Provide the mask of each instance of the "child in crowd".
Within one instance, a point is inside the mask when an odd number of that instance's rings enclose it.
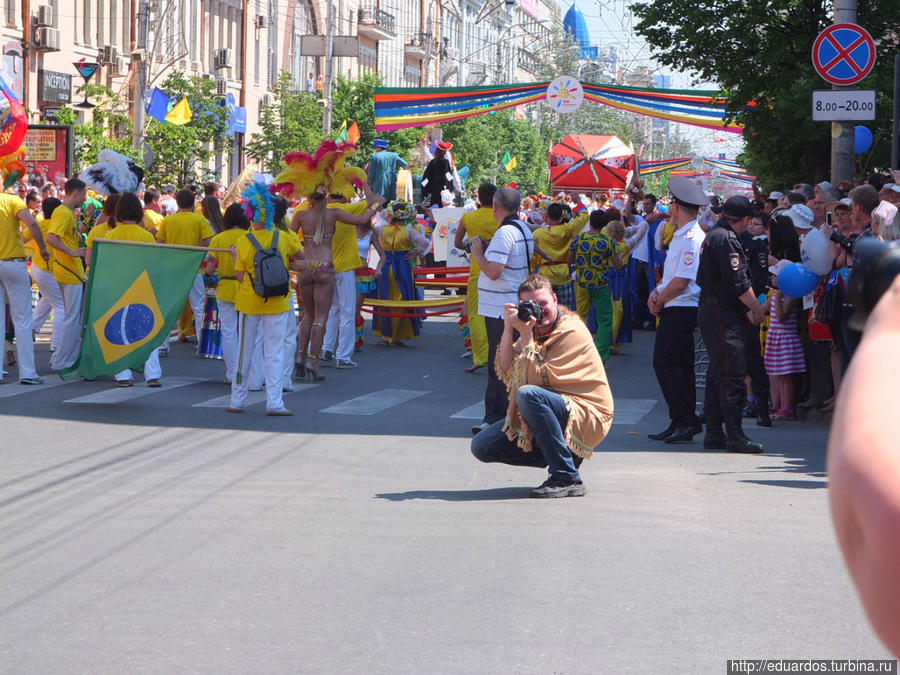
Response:
[[[771,295],[769,301],[770,322],[767,334],[764,364],[771,381],[772,406],[775,412],[770,416],[774,420],[787,420],[794,419],[795,375],[806,372],[803,347],[798,334],[798,300],[783,295],[777,286],[777,276],[782,269],[791,264],[789,260],[781,260],[774,266],[770,267],[771,285],[775,290]]]

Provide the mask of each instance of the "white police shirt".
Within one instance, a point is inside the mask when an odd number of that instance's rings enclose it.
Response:
[[[665,307],[697,307],[699,303],[700,288],[696,281],[701,246],[705,238],[705,233],[695,219],[674,232],[673,238],[669,246],[664,265],[662,281],[656,290],[661,293],[675,277],[688,279],[688,284],[680,294],[665,303]]]

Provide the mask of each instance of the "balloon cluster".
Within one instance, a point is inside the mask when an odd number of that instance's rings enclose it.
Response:
[[[18,150],[23,142],[27,126],[26,112],[24,107],[4,77],[0,74],[0,156],[8,156]]]
[[[798,298],[806,296],[814,290],[818,284],[820,276],[828,274],[832,268],[832,263],[829,242],[823,233],[816,229],[811,229],[804,237],[801,242],[801,263],[792,263],[780,271],[777,278],[780,290],[789,297]]]

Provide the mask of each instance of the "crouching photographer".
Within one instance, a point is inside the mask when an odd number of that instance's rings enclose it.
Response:
[[[548,468],[550,478],[531,492],[531,497],[544,498],[582,496],[585,490],[578,468],[608,433],[613,417],[613,401],[603,364],[589,331],[578,315],[558,306],[549,281],[540,275],[529,275],[518,288],[519,304],[506,303],[504,311],[504,330],[497,350],[495,368],[510,394],[506,419],[491,424],[473,438],[471,448],[473,455],[481,461]]]

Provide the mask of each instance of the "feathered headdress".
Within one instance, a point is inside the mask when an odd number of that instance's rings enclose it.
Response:
[[[317,192],[324,194],[339,194],[349,199],[355,196],[354,186],[361,189],[366,180],[366,174],[359,167],[345,167],[346,158],[353,154],[358,148],[354,144],[346,142],[338,143],[332,140],[324,140],[313,155],[301,152],[288,153],[283,159],[289,168],[277,176],[273,190],[289,197],[296,193],[308,198]]]
[[[81,173],[80,177],[89,188],[104,196],[116,193],[131,192],[135,193],[141,191],[144,187],[142,182],[144,171],[129,157],[105,148],[98,153],[98,162]]]
[[[411,204],[402,200],[398,200],[393,202],[387,207],[386,212],[389,221],[408,221],[416,217],[416,208]]]
[[[274,205],[270,188],[270,184],[262,174],[254,174],[254,180],[242,191],[242,196],[245,200],[244,205],[244,211],[250,221],[264,223],[266,229],[270,231],[274,229]]]

